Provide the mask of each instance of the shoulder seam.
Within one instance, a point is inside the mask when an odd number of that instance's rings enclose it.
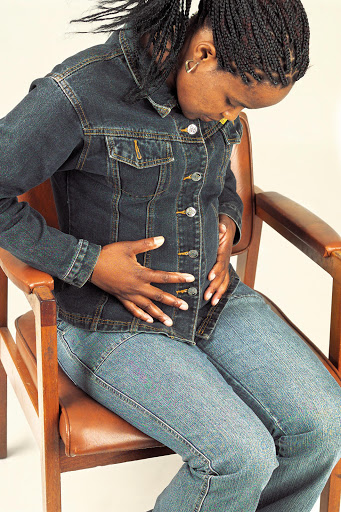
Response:
[[[95,55],[91,57],[85,59],[80,62],[72,67],[68,68],[61,74],[52,72],[47,74],[46,77],[51,76],[55,77],[56,81],[60,81],[82,68],[90,64],[103,60],[110,60],[120,55],[124,54],[122,49],[116,49],[118,50],[107,52],[109,53],[99,55]]]

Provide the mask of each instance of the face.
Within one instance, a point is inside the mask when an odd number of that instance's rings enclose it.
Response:
[[[291,90],[292,84],[284,88],[264,83],[260,83],[253,79],[252,83],[248,85],[243,82],[241,78],[225,71],[217,70],[218,63],[214,44],[212,31],[208,28],[202,28],[186,42],[180,56],[177,70],[169,76],[168,84],[176,90],[177,99],[183,113],[189,120],[199,118],[205,121],[219,120],[223,118],[233,121],[244,108],[257,109],[274,105],[281,101]],[[189,64],[192,69],[196,62],[200,64],[188,74],[185,69],[185,62],[190,59],[195,60]]]

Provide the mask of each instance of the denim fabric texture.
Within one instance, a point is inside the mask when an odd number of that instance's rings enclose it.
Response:
[[[131,106],[124,102],[125,95],[138,80],[134,66],[131,29],[127,27],[112,33],[107,42],[87,49],[65,60],[44,77],[34,80],[27,95],[0,123],[0,245],[25,262],[54,276],[59,317],[76,326],[94,331],[163,332],[169,336],[193,344],[198,339],[209,337],[225,304],[240,279],[233,268],[229,265],[230,279],[229,288],[216,307],[202,297],[209,284],[207,277],[216,260],[218,244],[218,214],[224,213],[234,220],[237,225],[234,245],[238,243],[241,233],[242,202],[236,191],[236,181],[230,167],[230,157],[233,145],[241,142],[242,126],[239,117],[235,122],[190,120],[183,115],[175,97],[166,84],[150,96]],[[162,304],[163,311],[174,320],[171,328],[156,320],[152,325],[135,317],[114,297],[87,281],[96,263],[102,246],[113,242],[135,240],[160,235],[165,236],[165,242],[159,249],[138,255],[138,263],[156,270],[177,271],[194,274],[196,281],[189,286],[182,284],[160,284],[160,288],[176,296],[180,294],[189,304],[188,312]],[[61,231],[46,226],[44,219],[26,203],[18,203],[15,197],[51,177]]]
[[[174,340],[161,333],[125,332],[92,332],[75,327],[62,320],[58,323],[58,352],[60,365],[75,383],[96,400],[145,433],[169,447],[182,457],[183,464],[168,485],[157,498],[152,512],[310,512],[323,489],[332,469],[341,457],[341,388],[314,353],[283,320],[276,315],[258,293],[239,281],[216,322],[216,327],[208,340],[200,339],[196,346]]]

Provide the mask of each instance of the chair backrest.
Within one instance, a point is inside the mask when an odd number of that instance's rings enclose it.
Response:
[[[234,146],[231,158],[231,167],[235,175],[237,182],[237,191],[243,201],[244,207],[242,222],[242,234],[241,239],[237,245],[233,247],[233,255],[239,254],[247,249],[251,241],[254,209],[254,190],[253,186],[252,153],[250,131],[247,117],[245,113],[241,113],[240,117],[243,127],[243,136],[240,144]],[[57,214],[50,180],[48,180],[18,197],[19,201],[27,201],[32,207],[43,215],[48,225],[59,229]]]

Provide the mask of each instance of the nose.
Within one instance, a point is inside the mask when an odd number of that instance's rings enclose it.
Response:
[[[223,117],[229,121],[233,121],[237,118],[239,114],[243,109],[245,107],[240,106],[238,107],[232,107],[228,110],[222,113],[222,117]]]

